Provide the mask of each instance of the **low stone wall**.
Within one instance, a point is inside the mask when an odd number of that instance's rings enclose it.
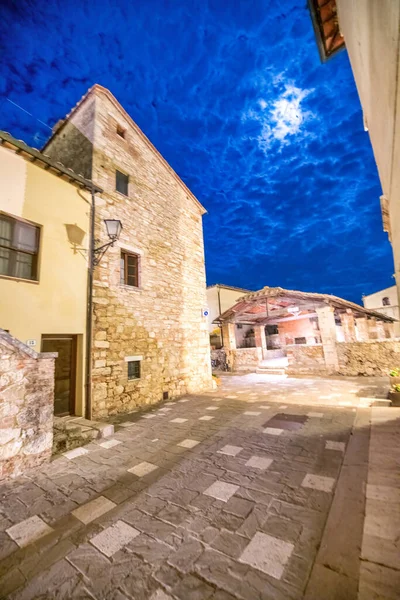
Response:
[[[388,340],[372,340],[365,342],[336,342],[336,349],[338,357],[339,370],[333,371],[326,367],[322,345],[297,345],[287,346],[287,356],[289,365],[287,370],[288,374],[294,375],[299,374],[322,375],[337,374],[347,376],[379,376],[388,375],[389,371],[396,367],[400,367],[400,341]]]
[[[327,370],[324,357],[323,346],[315,344],[316,345],[290,345],[286,346],[288,364],[287,373],[295,375],[298,374],[327,374]]]
[[[389,371],[396,367],[400,367],[400,341],[394,341],[384,340],[380,341],[374,340],[366,342],[344,343],[346,342],[337,343],[337,350],[339,362],[339,373],[348,376],[356,376],[360,375],[367,376],[377,376],[388,375]]]
[[[12,476],[17,476],[49,459],[52,451],[53,430],[54,376],[54,365],[56,354],[39,354],[0,329],[0,480]]]
[[[262,360],[262,349],[257,347],[253,348],[244,348],[232,350],[227,351],[227,359],[228,365],[231,371],[244,371],[255,370],[259,365]]]

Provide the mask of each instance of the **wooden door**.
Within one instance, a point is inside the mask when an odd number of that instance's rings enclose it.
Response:
[[[55,378],[54,401],[54,414],[58,416],[69,415],[75,414],[76,373],[76,361],[77,335],[72,335],[47,334],[42,336],[41,348],[42,352],[57,352],[58,356],[55,361]]]

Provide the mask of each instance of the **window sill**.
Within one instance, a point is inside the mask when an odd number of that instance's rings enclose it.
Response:
[[[135,292],[136,293],[142,292],[142,288],[140,287],[131,286],[126,284],[119,284],[119,287],[122,289]]]
[[[0,279],[3,279],[11,281],[26,283],[34,284],[38,285],[40,283],[39,280],[35,280],[22,278],[10,276],[2,275],[0,275]]]
[[[124,386],[128,392],[136,388],[141,385],[142,381],[142,378],[138,378],[136,379],[127,379],[121,380],[119,381],[120,385]]]
[[[114,191],[117,195],[122,197],[123,198],[129,199],[130,198],[129,194],[125,194],[117,190],[114,190]]]

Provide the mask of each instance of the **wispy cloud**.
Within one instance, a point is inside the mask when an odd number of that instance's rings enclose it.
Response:
[[[300,133],[302,126],[304,132],[306,125],[306,120],[313,114],[309,111],[304,111],[302,107],[302,101],[310,94],[310,90],[303,90],[292,85],[287,85],[285,90],[278,100],[275,101],[271,115],[272,125],[269,129],[275,138],[282,141],[288,136],[294,135]]]
[[[316,136],[310,126],[312,119],[316,117],[311,111],[304,108],[304,100],[315,90],[302,89],[291,83],[283,83],[281,75],[273,78],[276,85],[276,90],[270,90],[268,97],[261,97],[249,108],[242,113],[242,121],[248,123],[252,121],[261,126],[261,131],[257,137],[259,144],[263,151],[268,152],[272,144],[276,141],[282,144],[293,143],[293,136],[301,136],[309,138]]]

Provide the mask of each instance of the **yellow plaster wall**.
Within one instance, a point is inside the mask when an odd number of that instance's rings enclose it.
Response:
[[[7,150],[0,147],[0,167],[1,183],[0,210],[10,213],[12,212],[17,216],[21,216],[24,202],[24,193],[26,182],[26,178],[27,166],[26,161],[17,155]]]
[[[0,276],[0,328],[9,330],[11,334],[25,343],[29,340],[36,340],[35,350],[40,351],[41,338],[42,334],[78,334],[77,384],[76,405],[78,414],[83,414],[84,357],[87,297],[87,256],[90,203],[90,194],[16,155],[11,151],[0,148],[0,181],[8,181],[5,194],[0,194],[0,211],[25,219],[41,226],[39,257],[38,265],[39,282],[32,282]],[[84,236],[81,247],[74,246],[70,241],[71,232],[77,234],[81,229]],[[25,186],[17,185],[7,174],[11,170],[20,177],[25,177]]]

